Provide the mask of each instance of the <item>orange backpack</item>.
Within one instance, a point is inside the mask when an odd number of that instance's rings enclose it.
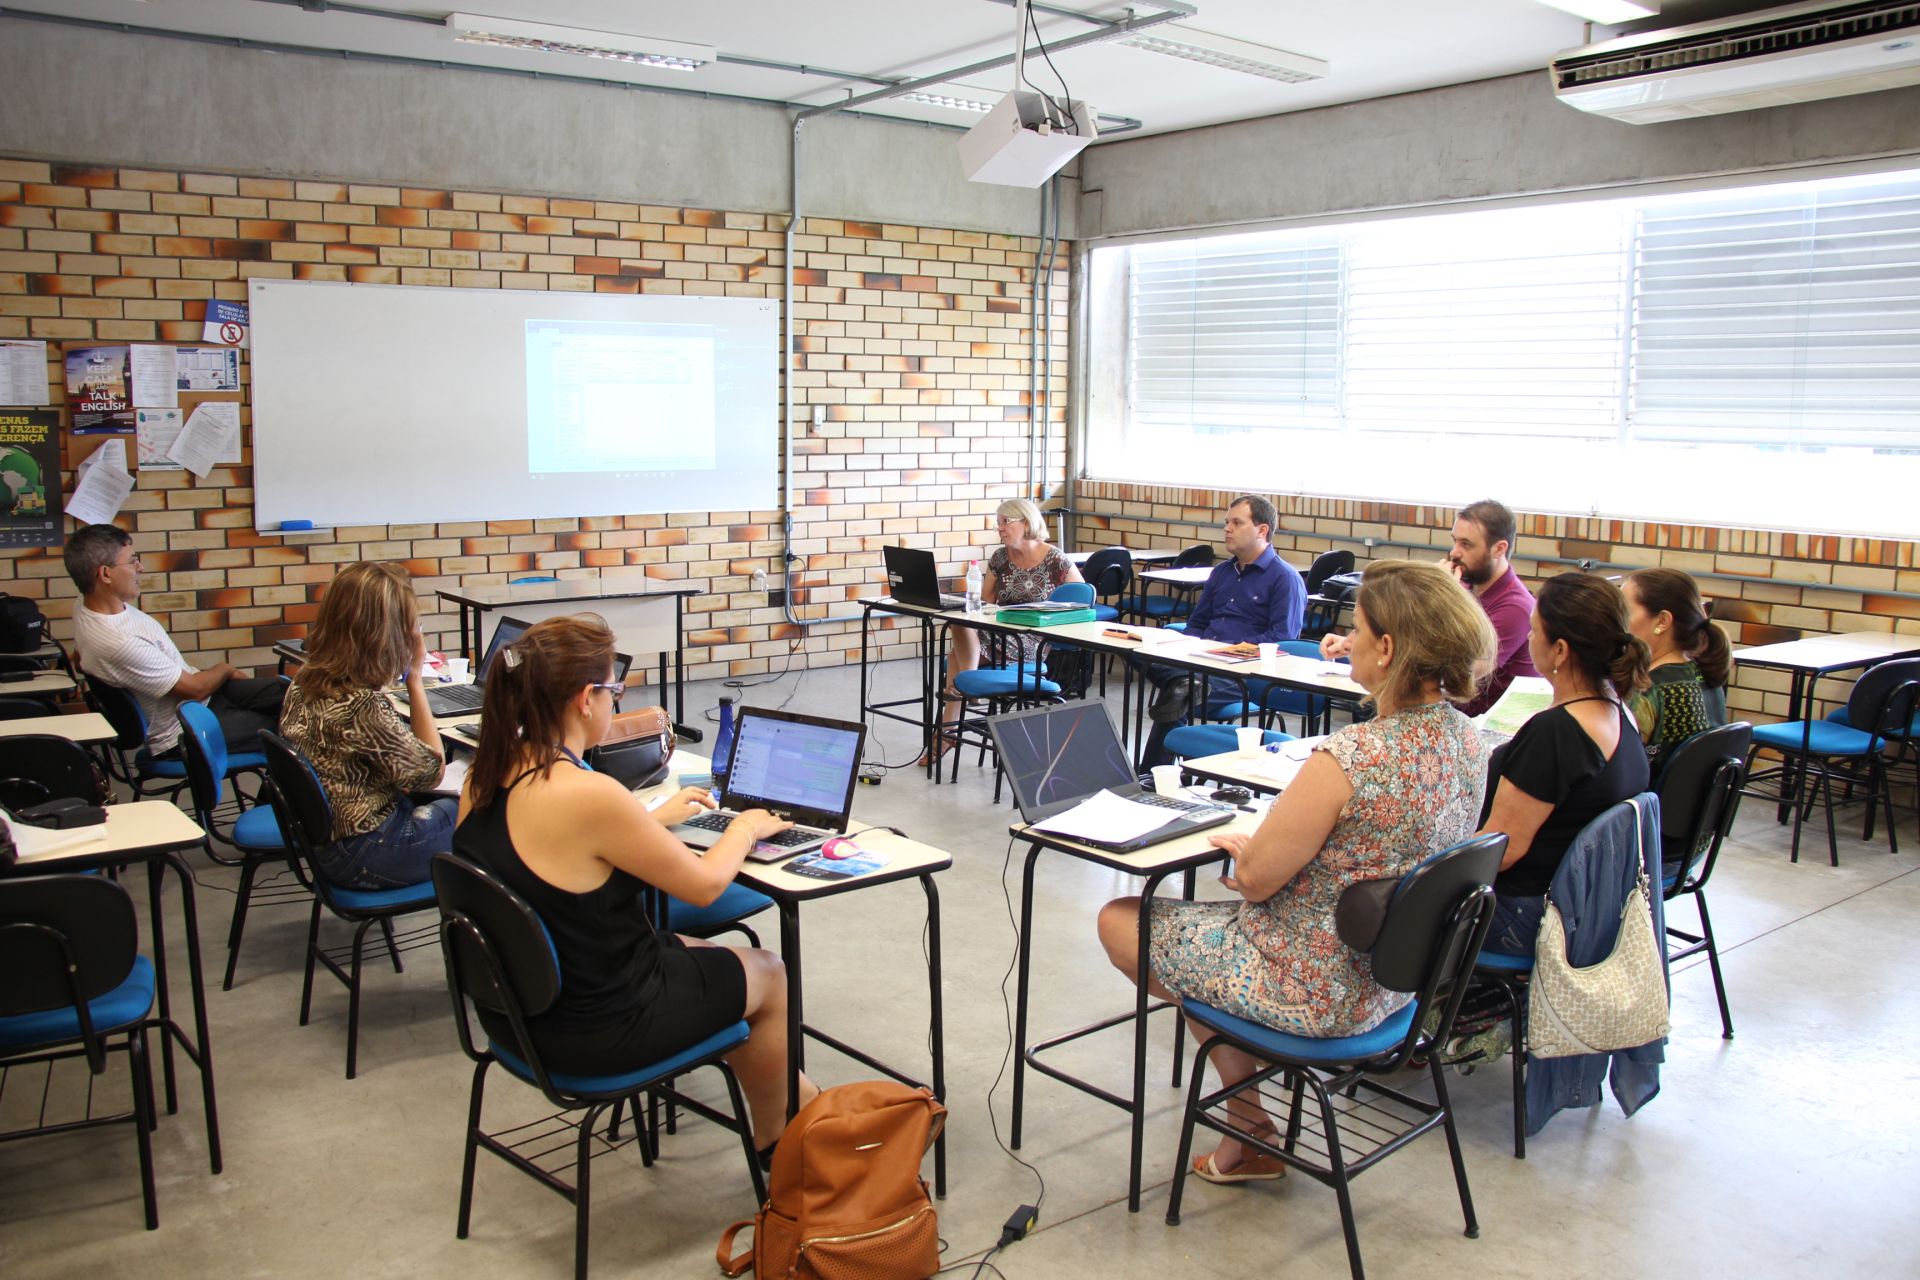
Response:
[[[938,1218],[919,1170],[924,1154],[941,1131],[947,1110],[927,1090],[887,1082],[866,1082],[826,1089],[798,1113],[784,1131],[773,1158],[768,1200],[755,1219],[730,1225],[718,1243],[716,1259],[727,1277],[741,1276],[751,1265],[756,1280],[923,1280],[939,1268]],[[736,1257],[729,1257],[736,1233],[750,1225],[754,1228],[754,1247]]]

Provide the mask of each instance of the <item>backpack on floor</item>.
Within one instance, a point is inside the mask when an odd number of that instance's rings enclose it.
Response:
[[[726,1276],[739,1277],[751,1267],[756,1280],[923,1280],[939,1268],[938,1216],[919,1173],[923,1156],[943,1127],[946,1110],[928,1091],[889,1082],[863,1082],[825,1090],[790,1120],[773,1156],[768,1200],[754,1220],[733,1223],[720,1238],[715,1258]],[[754,1246],[737,1257],[730,1256],[735,1234],[751,1224]]]

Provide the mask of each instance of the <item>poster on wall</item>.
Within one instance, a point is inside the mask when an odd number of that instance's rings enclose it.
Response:
[[[135,427],[132,398],[131,348],[127,345],[68,348],[65,354],[67,394],[72,417],[72,432],[77,435],[131,433]]]
[[[59,410],[50,409],[0,409],[0,548],[49,547],[61,545],[61,485],[59,451]]]

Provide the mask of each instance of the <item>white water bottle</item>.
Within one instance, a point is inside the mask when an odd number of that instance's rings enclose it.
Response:
[[[979,612],[982,602],[982,575],[978,560],[969,560],[965,577],[965,611],[970,614]]]

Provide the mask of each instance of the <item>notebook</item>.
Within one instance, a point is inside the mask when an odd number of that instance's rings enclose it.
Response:
[[[788,830],[758,843],[748,856],[754,862],[773,862],[813,850],[846,831],[866,732],[864,724],[745,706],[736,720],[734,743],[718,810],[700,814],[673,829],[690,848],[707,849],[717,843],[739,811],[763,808],[796,824]]]
[[[1117,852],[1128,852],[1232,821],[1235,812],[1232,808],[1157,795],[1140,783],[1103,703],[1077,700],[989,717],[987,725],[1025,823],[1042,822],[1103,791],[1121,798],[1166,809],[1168,821],[1142,835],[1121,841],[1086,839],[1079,842]]]
[[[899,603],[939,609],[959,609],[965,606],[965,597],[942,593],[939,589],[937,566],[934,554],[930,551],[890,545],[882,548],[890,594]]]

